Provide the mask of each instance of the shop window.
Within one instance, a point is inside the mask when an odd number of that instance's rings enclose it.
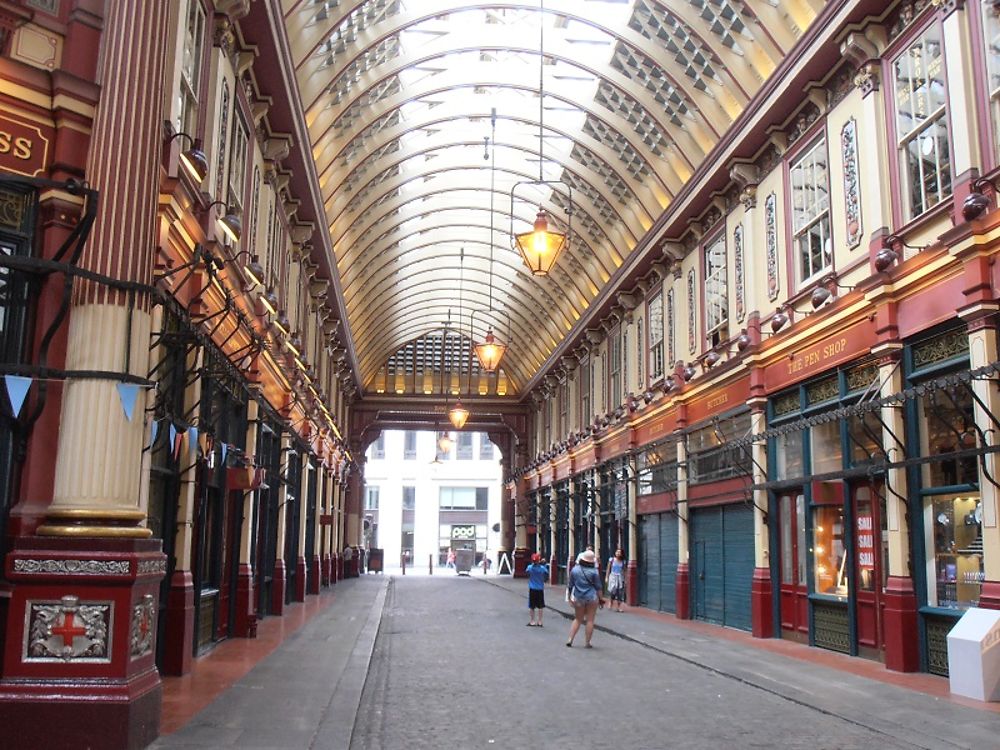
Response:
[[[639,451],[636,457],[637,467],[638,495],[643,496],[675,490],[677,486],[677,473],[678,465],[676,459],[677,454],[676,443],[671,441],[653,444]]]
[[[780,498],[781,540],[781,580],[784,584],[805,586],[807,579],[805,504],[803,495],[797,494],[796,496],[784,495]]]
[[[981,13],[984,38],[984,55],[987,69],[986,84],[987,105],[990,112],[993,128],[993,139],[992,137],[994,166],[1000,165],[1000,8],[994,0],[981,0]]]
[[[803,443],[803,430],[795,429],[779,435],[774,439],[775,450],[774,457],[776,479],[781,480],[795,479],[804,476]]]
[[[689,468],[689,480],[693,483],[704,483],[739,476],[749,475],[750,471],[750,461],[746,447],[734,445],[733,441],[746,437],[750,430],[750,416],[748,411],[729,418],[718,420],[715,424],[693,431],[688,436]]]
[[[789,171],[792,217],[793,244],[795,252],[799,282],[804,283],[816,277],[832,266],[832,250],[828,164],[825,139],[820,139],[805,150],[791,165]]]
[[[657,292],[650,300],[647,311],[649,323],[648,329],[649,343],[649,376],[651,381],[655,381],[664,374],[664,348],[663,325],[663,297],[662,292]]]
[[[200,0],[190,0],[189,5],[187,23],[185,28],[181,66],[180,86],[177,96],[177,117],[175,121],[176,132],[184,132],[194,138],[197,130],[204,54],[205,28],[206,24],[205,13]]]
[[[965,485],[974,485],[978,483],[978,469],[976,455],[962,455],[961,451],[976,448],[973,401],[970,389],[964,385],[950,389],[932,390],[919,399],[919,419],[924,428],[921,435],[921,455],[926,457],[941,456],[939,460],[927,461],[922,468],[923,487],[935,487]]]
[[[874,458],[883,453],[882,424],[876,411],[866,411],[861,415],[854,415],[848,418],[849,452],[851,466],[859,466],[871,463]]]
[[[925,526],[933,530],[932,547],[934,556],[928,562],[929,604],[937,607],[963,609],[978,605],[984,578],[982,524],[982,505],[979,494],[966,495],[946,494],[925,498]]]
[[[843,462],[840,423],[839,419],[815,425],[809,430],[812,472],[814,474],[821,474],[839,471],[843,469]]]
[[[488,487],[441,487],[439,491],[439,506],[441,510],[486,510],[488,502]]]
[[[943,69],[944,58],[941,30],[935,23],[914,38],[892,62],[891,71],[895,110],[895,128],[899,175],[905,221],[913,219],[939,203],[951,194],[952,185],[950,147],[946,107],[946,90]]]
[[[593,364],[588,360],[584,360],[580,366],[580,375],[581,379],[580,388],[580,423],[581,427],[589,425],[591,421],[591,403],[592,405],[591,391]]]
[[[848,572],[846,556],[844,520],[844,509],[841,503],[825,505],[813,505],[813,548],[814,592],[821,594],[826,594],[844,598],[848,593]]]
[[[704,267],[705,271],[704,286],[706,331],[710,347],[716,347],[728,338],[728,296],[726,242],[724,233],[720,233],[718,237],[704,247]]]

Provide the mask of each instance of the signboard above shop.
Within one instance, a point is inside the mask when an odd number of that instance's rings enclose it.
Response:
[[[50,146],[54,132],[52,128],[29,122],[5,112],[0,112],[0,171],[34,177],[43,173],[48,163]]]

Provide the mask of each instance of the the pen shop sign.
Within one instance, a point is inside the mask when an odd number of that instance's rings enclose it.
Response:
[[[4,112],[0,112],[0,170],[28,176],[36,176],[44,172],[48,159],[53,132],[50,128],[18,119]]]

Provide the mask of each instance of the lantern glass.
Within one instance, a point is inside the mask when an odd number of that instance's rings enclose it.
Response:
[[[470,412],[462,406],[460,402],[456,402],[456,404],[449,410],[448,415],[449,420],[456,429],[460,429],[464,426],[470,415]]]
[[[507,346],[497,341],[490,330],[482,343],[478,344],[474,347],[476,355],[482,369],[487,372],[491,372],[495,371],[506,351]]]
[[[532,232],[514,234],[519,253],[533,275],[546,276],[554,265],[566,242],[566,234],[549,230],[546,211],[539,209]]]

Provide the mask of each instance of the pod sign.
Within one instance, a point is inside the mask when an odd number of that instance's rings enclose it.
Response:
[[[28,176],[36,176],[43,172],[47,163],[50,140],[37,125],[19,121],[4,113],[0,113],[0,170]]]

